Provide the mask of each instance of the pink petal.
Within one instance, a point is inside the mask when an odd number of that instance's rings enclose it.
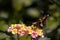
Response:
[[[37,33],[35,32],[33,32],[31,36],[33,37],[31,38],[34,38],[38,37]]]
[[[41,38],[44,38],[44,35],[42,35]]]
[[[11,27],[9,27],[8,30],[8,32],[11,32],[13,28]]]
[[[26,33],[24,31],[20,30],[18,32],[19,36],[22,36]]]

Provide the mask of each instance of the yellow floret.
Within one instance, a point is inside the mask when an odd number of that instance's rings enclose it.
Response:
[[[29,30],[29,33],[27,34],[32,34],[33,32],[33,30]]]
[[[20,24],[20,26],[25,26],[25,24]]]
[[[16,34],[17,33],[17,29],[13,29],[12,32],[12,34]]]
[[[42,30],[37,30],[37,33],[40,37],[42,34]]]
[[[25,27],[21,27],[20,31],[21,30],[26,30]]]
[[[11,24],[12,27],[16,27],[16,24]]]

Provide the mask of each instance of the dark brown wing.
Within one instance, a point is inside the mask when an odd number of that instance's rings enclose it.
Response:
[[[39,19],[36,23],[35,21],[32,25],[36,26],[37,27],[43,29],[41,28],[45,28],[44,27],[46,23],[45,23],[47,18],[48,18],[49,15],[46,16],[45,16],[41,19]]]

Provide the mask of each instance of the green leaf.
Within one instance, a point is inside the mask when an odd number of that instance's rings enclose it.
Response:
[[[4,22],[6,21],[0,21],[0,30],[5,31],[7,31],[8,27],[8,25]]]
[[[47,31],[51,31],[55,29],[55,27],[56,29],[59,24],[59,21],[55,21],[57,20],[52,17],[49,17],[46,22],[46,27]]]
[[[24,5],[26,6],[30,6],[33,2],[33,0],[23,0]]]
[[[11,40],[10,37],[7,37],[6,40]]]
[[[8,37],[9,36],[4,33],[0,33],[0,40]]]
[[[19,0],[12,0],[13,7],[16,11],[20,11],[22,9],[23,5],[21,1]]]
[[[37,40],[49,40],[51,39],[46,37],[44,38],[40,38]]]
[[[27,35],[22,36],[24,37],[20,37],[20,40],[31,40],[31,37]]]
[[[60,13],[58,12],[56,12],[51,15],[56,18],[58,21],[60,17]]]
[[[32,17],[37,17],[37,19],[40,15],[39,11],[38,10],[34,8],[31,8],[27,10],[27,14]]]
[[[49,9],[52,10],[56,10],[57,9],[57,5],[55,4],[51,5],[49,5]]]

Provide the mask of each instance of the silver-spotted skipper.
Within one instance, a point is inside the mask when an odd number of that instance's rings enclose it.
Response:
[[[47,23],[45,23],[47,18],[48,18],[49,15],[44,16],[41,20],[40,18],[37,22],[35,22],[31,25],[35,25],[33,26],[43,29],[46,24]]]

